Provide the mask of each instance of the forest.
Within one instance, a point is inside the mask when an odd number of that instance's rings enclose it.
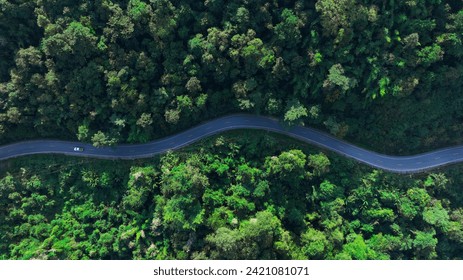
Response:
[[[179,0],[122,1],[106,0],[0,0],[0,141],[4,143],[38,137],[76,139],[102,145],[145,142],[189,127],[199,122],[232,112],[244,112],[275,116],[289,123],[311,125],[379,152],[406,154],[459,143],[463,133],[462,116],[462,66],[463,2],[456,0],[320,0],[316,1],[268,0],[207,0],[201,1]]]
[[[369,168],[338,156],[317,150],[308,145],[264,132],[236,131],[215,137],[179,151],[147,160],[132,162],[120,162],[84,159],[60,156],[36,156],[9,161],[8,171],[0,175],[0,204],[5,210],[0,216],[0,259],[274,259],[463,259],[463,198],[460,193],[463,180],[461,168],[455,167],[430,173],[411,176],[391,174]]]
[[[463,133],[463,45],[463,2],[458,0],[203,0],[0,0],[0,144],[39,138],[77,140],[103,146],[125,143],[142,143],[170,135],[210,119],[236,112],[273,116],[290,126],[301,124],[314,127],[361,146],[384,154],[407,155],[462,143]],[[460,188],[463,178],[459,165],[413,176],[384,173],[307,145],[265,132],[236,131],[214,137],[182,150],[146,160],[120,162],[53,156],[33,156],[0,162],[0,259],[463,259],[463,201]]]

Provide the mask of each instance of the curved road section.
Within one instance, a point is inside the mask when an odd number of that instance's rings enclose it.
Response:
[[[278,120],[268,117],[240,114],[219,118],[199,125],[193,128],[166,138],[143,144],[127,145],[120,145],[113,147],[103,147],[97,148],[89,144],[78,142],[47,140],[40,140],[20,142],[0,147],[0,160],[35,154],[60,154],[107,159],[131,159],[146,158],[180,148],[207,137],[225,131],[240,129],[256,129],[280,133],[337,153],[379,169],[397,173],[417,173],[453,163],[463,162],[463,146],[449,148],[412,156],[389,156],[370,151],[353,145],[316,130],[301,126],[287,128],[281,125]],[[74,147],[83,147],[84,151],[74,151]]]

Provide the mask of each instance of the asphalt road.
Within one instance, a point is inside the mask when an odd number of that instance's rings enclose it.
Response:
[[[35,154],[59,154],[107,159],[131,159],[146,158],[172,150],[178,149],[204,138],[225,131],[239,129],[257,129],[280,133],[340,154],[379,169],[397,173],[415,173],[425,171],[453,163],[463,162],[463,146],[448,148],[411,156],[390,156],[381,154],[358,147],[316,130],[300,126],[289,128],[283,127],[277,120],[268,117],[240,114],[219,118],[199,125],[183,132],[158,140],[144,144],[128,145],[120,145],[113,147],[107,147],[97,148],[87,143],[50,140],[39,140],[19,142],[0,147],[0,160]],[[77,146],[85,148],[83,152],[76,152],[72,149]]]

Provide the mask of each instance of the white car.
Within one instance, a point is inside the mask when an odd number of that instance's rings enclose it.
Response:
[[[74,147],[74,151],[79,152],[80,152],[84,151],[83,147]]]

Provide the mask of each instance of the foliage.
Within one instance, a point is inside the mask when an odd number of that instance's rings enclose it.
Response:
[[[461,170],[455,168],[442,173],[413,177],[389,174],[353,165],[349,160],[309,150],[303,146],[262,133],[252,132],[243,137],[242,133],[228,133],[177,153],[170,153],[154,159],[134,162],[119,162],[69,158],[58,156],[39,156],[11,161],[9,171],[0,176],[0,205],[3,210],[0,216],[0,255],[9,259],[436,259],[461,259],[463,242],[463,201],[460,194]],[[435,188],[436,181],[438,177],[443,187]],[[286,151],[285,146],[295,147]]]
[[[462,142],[462,105],[463,10],[459,1],[298,0],[274,1],[107,0],[101,1],[0,1],[0,143],[43,137],[92,142],[96,147],[145,142],[171,134],[217,116],[235,112],[270,115],[282,120],[287,125],[310,125],[382,153],[409,154]],[[252,133],[252,137],[244,137],[242,130],[239,135],[216,138],[195,148],[149,160],[126,163],[82,160],[56,157],[34,157],[1,163],[0,200],[0,257],[15,259],[215,259],[219,258],[280,259],[461,259],[463,239],[462,180],[461,171],[452,169],[415,177],[397,176],[359,167],[351,162],[319,151],[310,151],[292,142],[266,134]]]
[[[457,143],[463,134],[461,101],[458,93],[462,86],[462,7],[454,1],[362,1],[356,0],[278,1],[149,1],[145,0],[117,1],[30,1],[1,1],[0,19],[0,85],[0,143],[41,137],[91,141],[100,146],[116,143],[139,143],[162,137],[216,116],[239,111],[276,116],[290,125],[300,124],[313,125],[350,140],[383,152],[404,154]]]

